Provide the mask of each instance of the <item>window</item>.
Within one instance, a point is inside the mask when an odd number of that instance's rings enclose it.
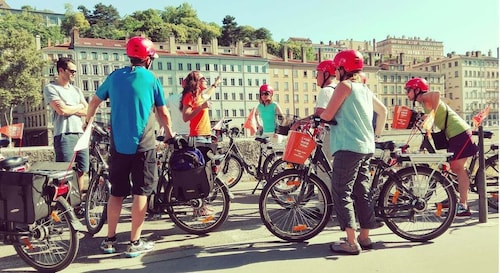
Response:
[[[231,85],[232,86],[236,85],[235,84],[235,79],[233,78],[230,79]]]
[[[157,64],[158,70],[163,70],[163,63],[162,62],[158,62]]]
[[[255,72],[258,73],[259,71],[259,66],[255,66],[254,69],[255,67]]]
[[[267,69],[266,66],[263,66],[262,69],[262,73],[267,73]]]
[[[168,71],[172,70],[172,63],[171,62],[167,62],[167,70],[170,70]]]
[[[235,117],[237,116],[237,111],[238,110],[234,109],[232,111],[232,116]]]
[[[119,57],[118,53],[113,53],[113,58],[115,61],[119,61]]]
[[[234,102],[236,99],[236,94],[235,93],[231,93],[231,98]]]
[[[178,64],[178,69],[179,71],[183,71],[183,64],[181,63]]]
[[[83,64],[82,65],[82,73],[81,71],[82,75],[87,75],[88,73],[87,65]]]
[[[214,64],[214,71],[218,71],[218,64]]]
[[[109,65],[104,65],[103,67],[103,71],[104,75],[109,75],[110,73],[109,69]]]
[[[109,61],[109,57],[108,53],[104,52],[103,55],[103,60],[107,61],[108,59]]]
[[[224,63],[222,66],[222,71],[225,71],[223,72],[227,71],[227,67]]]
[[[235,71],[235,66],[234,65],[230,65],[230,71],[233,72]]]
[[[215,98],[216,100],[220,100],[220,95],[217,91],[217,93],[215,93]]]
[[[196,63],[195,65],[195,69],[197,70],[201,70],[201,68],[200,63]]]
[[[243,85],[243,79],[239,78],[241,79],[238,79],[238,85],[241,86]]]
[[[93,65],[93,75],[98,75],[98,65]]]
[[[210,64],[205,64],[205,69],[206,71],[210,71]]]
[[[287,94],[285,94],[285,103],[289,103],[290,102],[289,97],[289,95]]]
[[[167,84],[171,86],[172,84],[173,86],[173,78],[172,77],[168,77],[167,80]]]
[[[228,94],[227,93],[223,93],[223,98],[224,100],[228,100]]]
[[[289,91],[289,84],[290,83],[286,82],[284,84],[284,91]]]
[[[89,85],[88,80],[83,80],[82,83],[82,89],[85,91],[89,91]]]
[[[93,52],[91,53],[92,57],[93,60],[97,60],[98,58],[97,52]]]
[[[94,89],[92,90],[96,91],[98,89],[99,85],[99,81],[93,81],[93,85]]]
[[[251,67],[249,64],[247,67],[247,72],[251,72]]]
[[[81,59],[86,60],[87,58],[87,53],[83,51],[81,53],[80,51]]]
[[[248,86],[252,86],[252,79],[248,79]]]
[[[188,63],[187,66],[187,70],[190,71],[192,70],[192,64]]]

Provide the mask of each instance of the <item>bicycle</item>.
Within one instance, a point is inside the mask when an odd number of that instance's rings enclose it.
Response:
[[[109,155],[110,137],[109,131],[102,128],[97,123],[93,123],[90,145],[90,154],[89,183],[87,194],[87,199],[85,203],[85,222],[89,234],[93,235],[99,232],[102,228],[107,218],[107,203],[110,195],[111,185],[109,178],[109,166],[107,162],[107,156]]]
[[[230,206],[230,194],[227,186],[215,174],[214,169],[216,165],[214,161],[220,160],[221,156],[213,156],[211,160],[207,162],[206,168],[211,168],[212,172],[213,188],[207,196],[185,200],[177,195],[172,178],[169,162],[172,153],[177,139],[170,139],[168,145],[158,153],[159,177],[158,185],[156,191],[150,197],[148,201],[148,211],[157,218],[163,213],[167,213],[172,221],[180,228],[188,233],[200,235],[210,232],[218,228],[227,220]],[[156,139],[163,142],[163,137],[160,137]]]
[[[23,164],[23,160],[22,159],[14,160],[0,161],[0,168],[4,170],[0,172],[0,207],[5,208],[0,211],[0,241],[8,245],[12,245],[19,257],[32,267],[41,272],[53,272],[63,270],[71,264],[77,255],[79,244],[78,232],[84,231],[84,227],[78,220],[71,206],[79,204],[79,194],[77,186],[75,173],[35,170],[28,172],[15,172],[10,170]],[[2,140],[1,146],[8,142]],[[71,178],[74,183],[69,184]],[[19,157],[11,157],[15,159]],[[17,160],[18,164],[14,164]]]
[[[498,210],[499,174],[498,151],[498,144],[493,143],[485,153],[486,154],[493,152],[494,154],[486,158],[484,167],[485,179],[485,184],[486,188],[488,205],[492,208]],[[431,143],[429,135],[420,125],[425,121],[421,113],[416,115],[416,121],[412,129],[408,142],[418,131],[422,136],[422,141],[419,147],[419,152],[427,152],[431,154],[435,154],[436,150],[433,144]],[[467,168],[466,169],[470,179],[470,184],[469,188],[471,192],[478,193],[478,180],[477,173],[479,169],[479,153],[477,153],[471,157]],[[450,171],[449,164],[443,164],[445,165],[438,166],[443,175],[451,181],[455,188],[458,195],[458,176]],[[483,137],[487,139],[491,139],[494,133],[490,131],[483,131]],[[472,135],[478,136],[479,132],[473,129]],[[408,144],[402,148],[405,153],[408,149]]]
[[[423,162],[434,162],[438,163],[446,161],[448,154],[425,155],[417,154],[398,154],[394,152],[395,147],[394,143],[382,143],[376,145],[390,153],[391,161],[384,157],[371,162],[374,169],[370,191],[375,207],[375,216],[383,219],[386,225],[399,237],[412,241],[424,242],[436,238],[445,232],[453,222],[455,214],[446,212],[456,210],[456,196],[450,182],[434,169],[419,164]],[[262,220],[268,230],[276,236],[286,241],[297,242],[305,241],[319,234],[327,224],[331,217],[333,206],[331,195],[326,184],[313,171],[316,165],[320,165],[325,170],[331,181],[332,173],[332,168],[324,153],[321,141],[314,150],[307,155],[308,165],[301,162],[293,169],[285,170],[272,178],[265,186],[260,196],[259,203],[259,212]],[[323,126],[318,118],[311,121],[304,131],[313,140],[314,135],[309,132],[309,128],[317,128]],[[409,162],[412,166],[404,167],[396,171],[394,165],[403,162]],[[447,199],[451,201],[449,208],[444,208],[438,204]],[[276,191],[274,187],[286,187],[289,191]]]
[[[267,180],[268,176],[268,172],[273,162],[282,157],[284,151],[275,149],[271,143],[269,137],[256,137],[255,141],[259,143],[259,155],[257,165],[249,163],[245,159],[241,151],[235,143],[233,136],[230,134],[228,135],[229,141],[228,147],[224,151],[220,148],[218,148],[218,153],[224,155],[218,176],[221,179],[226,182],[230,189],[233,187],[241,180],[244,172],[254,177],[257,181],[255,188],[252,191],[252,195],[256,191],[260,183]],[[228,119],[226,124],[224,121],[225,126],[221,129],[223,133],[227,130],[227,123],[232,121]]]

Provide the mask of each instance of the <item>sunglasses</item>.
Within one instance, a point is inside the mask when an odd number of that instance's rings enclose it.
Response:
[[[77,71],[78,70],[66,69],[68,71],[72,74],[75,74]]]
[[[271,94],[268,92],[264,92],[259,95],[263,96],[268,96]]]

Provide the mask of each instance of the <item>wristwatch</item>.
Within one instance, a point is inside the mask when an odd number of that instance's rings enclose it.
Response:
[[[216,84],[212,84],[211,87],[216,88],[217,88],[217,85]]]

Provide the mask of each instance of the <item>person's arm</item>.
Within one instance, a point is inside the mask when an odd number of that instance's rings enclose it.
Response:
[[[51,101],[49,104],[59,115],[66,116],[76,115],[81,116],[85,116],[87,112],[87,107],[86,103],[82,103],[75,105],[69,106],[71,105],[67,105],[61,100],[56,100],[58,99]]]
[[[206,108],[209,108],[209,102],[207,101],[205,101],[202,105],[196,108],[194,108],[190,105],[183,105],[182,112],[182,114],[184,122],[188,122],[189,121],[193,118],[201,111]]]
[[[164,128],[165,134],[165,138],[166,140],[171,138],[175,135],[172,131],[171,122],[170,116],[167,108],[164,104],[163,106],[158,106],[156,107],[156,111],[159,123],[160,123],[160,127]]]
[[[373,96],[373,109],[376,114],[377,114],[376,119],[376,124],[374,132],[375,136],[380,136],[385,126],[385,125],[387,118],[387,111],[388,111],[385,105],[375,96]]]
[[[83,127],[85,128],[90,120],[94,117],[99,106],[102,101],[98,96],[94,95],[89,104],[88,105],[87,113],[86,114],[85,121]]]
[[[349,95],[351,91],[350,87],[344,82],[340,82],[337,86],[331,97],[329,102],[327,108],[321,113],[320,118],[327,121],[331,121],[335,116],[335,115],[345,100]]]
[[[423,105],[426,109],[430,110],[434,109],[436,111],[440,101],[440,92],[438,91],[430,91],[428,92],[423,94],[422,97],[422,101]]]
[[[217,88],[220,84],[220,76],[217,76],[214,82],[208,89],[203,92],[203,97],[204,101],[206,101],[210,99],[210,98],[213,94]]]

